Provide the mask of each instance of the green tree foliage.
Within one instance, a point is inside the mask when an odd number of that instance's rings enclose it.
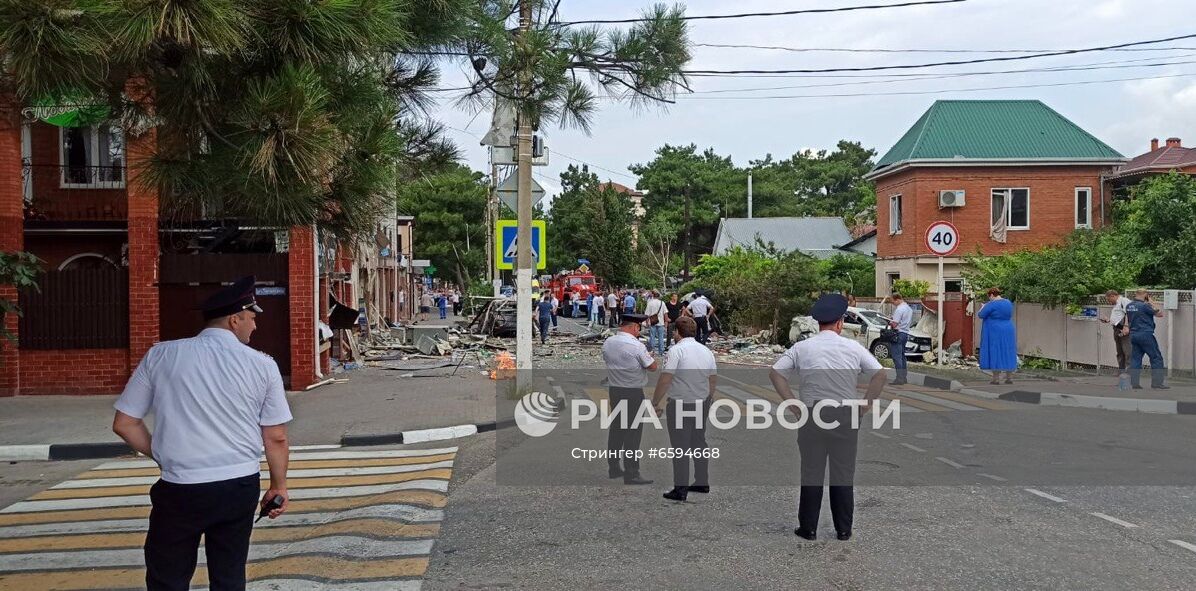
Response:
[[[656,286],[663,290],[668,290],[670,277],[680,269],[681,262],[673,246],[679,227],[676,223],[670,221],[664,216],[655,216],[648,219],[641,225],[637,242],[639,253],[639,268],[643,271],[645,281],[637,281],[637,284]]]
[[[837,254],[830,258],[818,261],[820,274],[826,279],[822,289],[865,297],[875,296],[875,262],[872,257],[856,254]]]
[[[341,237],[369,235],[379,215],[393,208],[394,188],[406,163],[428,160],[441,162],[454,150],[417,117],[428,99],[422,92],[438,82],[434,65],[413,53],[455,43],[476,10],[470,0],[338,0],[334,2],[297,2],[286,0],[203,1],[157,0],[0,0],[0,60],[7,65],[0,84],[28,102],[67,104],[80,99],[107,104],[133,136],[156,130],[156,147],[141,181],[158,186],[166,210],[178,215],[213,214],[273,225],[305,225],[317,222]]]
[[[787,325],[789,318],[806,311],[812,303],[811,295],[822,288],[822,278],[817,260],[801,253],[782,253],[768,245],[758,244],[750,248],[734,247],[723,255],[704,255],[694,270],[694,279],[683,290],[705,289],[712,292],[720,318],[739,328],[770,329],[776,339],[778,326]]]
[[[898,279],[893,282],[893,291],[899,294],[904,298],[909,299],[919,299],[929,292],[931,287],[929,282],[922,280],[912,280]]]
[[[414,236],[415,256],[427,259],[445,275],[450,275],[458,285],[467,286],[484,276],[486,261],[486,230],[480,220],[484,219],[489,187],[483,175],[457,163],[424,179],[403,184],[399,190],[398,207],[401,212],[416,217],[417,224]]]
[[[42,262],[38,257],[26,252],[0,252],[0,285],[12,286],[18,290],[31,288],[37,289],[36,277],[41,271]],[[0,298],[0,336],[10,340],[15,340],[15,336],[7,330],[5,321],[8,314],[21,315],[21,311],[17,302],[4,298]]]
[[[1142,267],[1137,283],[1144,285],[1166,286],[1177,289],[1191,289],[1196,286],[1196,178],[1178,173],[1148,179],[1136,187],[1131,194],[1131,200],[1119,204],[1115,211],[1116,231],[1125,238],[1127,249],[1121,253],[1121,260],[1109,260],[1112,265],[1122,264],[1126,257],[1135,259],[1130,265],[1138,264]]]
[[[873,222],[875,217],[875,203],[874,185],[862,177],[874,166],[875,150],[862,148],[861,143],[841,140],[833,151],[824,150],[799,152],[784,160],[774,160],[771,155],[749,163],[753,176],[753,214],[760,217],[789,216],[815,216],[842,217],[850,225]]]
[[[554,272],[575,268],[579,259],[587,259],[594,274],[614,285],[622,285],[631,282],[634,262],[634,254],[632,226],[634,221],[633,205],[628,197],[608,187],[599,188],[599,178],[584,166],[580,167],[570,165],[561,175],[562,192],[554,198],[548,214],[548,228],[549,270]]]

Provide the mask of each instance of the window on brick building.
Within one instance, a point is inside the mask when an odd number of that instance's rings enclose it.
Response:
[[[1029,229],[1030,225],[1029,221],[1030,201],[1029,188],[1002,188],[991,190],[991,206],[992,224],[995,228],[1003,215],[1006,229],[1013,230],[1020,230]]]
[[[902,195],[894,195],[890,196],[889,211],[889,231],[890,235],[900,234],[902,230]]]
[[[63,188],[124,188],[125,152],[123,133],[119,125],[101,125],[89,127],[60,127],[62,176],[61,183]]]
[[[1075,190],[1075,227],[1092,229],[1092,203],[1091,196],[1092,190],[1088,187],[1077,187]]]

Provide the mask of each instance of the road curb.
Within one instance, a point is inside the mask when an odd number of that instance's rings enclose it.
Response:
[[[1196,402],[1189,402],[1160,399],[1149,399],[1091,396],[1040,391],[1018,390],[1002,393],[998,393],[965,387],[962,383],[926,375],[910,373],[908,381],[913,384],[953,391],[982,398],[1045,406],[1054,406],[1161,414],[1196,415]]]
[[[122,442],[105,442],[101,443],[40,444],[18,445],[0,445],[0,461],[58,461],[114,458],[132,454],[133,450]]]
[[[515,424],[513,419],[504,421],[492,421],[483,423],[458,425],[445,427],[404,431],[393,433],[354,435],[348,435],[342,436],[340,444],[344,447],[351,447],[421,443],[461,438],[509,427]]]

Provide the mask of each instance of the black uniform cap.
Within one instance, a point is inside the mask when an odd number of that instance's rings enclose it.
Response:
[[[815,321],[822,323],[832,323],[844,317],[848,307],[848,303],[846,298],[839,294],[824,294],[815,302],[811,310],[810,315]]]
[[[621,316],[620,324],[640,324],[647,321],[649,317],[647,315],[641,314],[628,313]]]
[[[200,306],[204,320],[210,320],[234,314],[246,310],[251,310],[260,314],[262,310],[255,302],[255,276],[246,276],[209,296]]]

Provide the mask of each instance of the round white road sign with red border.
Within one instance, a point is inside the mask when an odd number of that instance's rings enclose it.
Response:
[[[959,233],[956,227],[952,223],[945,221],[936,221],[928,228],[926,236],[926,244],[928,248],[933,254],[941,257],[950,255],[954,253],[958,247],[959,243]]]

